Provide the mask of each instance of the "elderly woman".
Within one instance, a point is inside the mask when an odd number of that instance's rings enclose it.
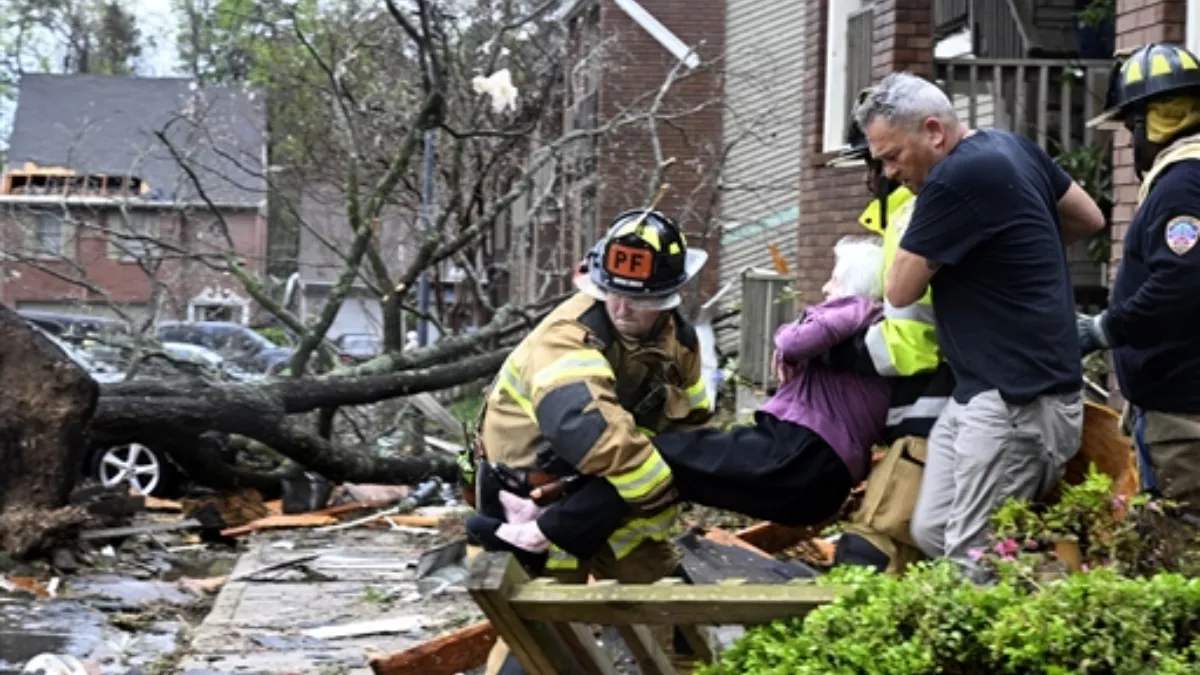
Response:
[[[754,425],[735,427],[727,432],[712,428],[663,432],[652,441],[672,470],[680,499],[793,526],[817,524],[835,515],[851,491],[868,474],[871,447],[880,439],[886,416],[890,385],[882,378],[832,370],[822,359],[831,347],[863,330],[881,315],[883,253],[878,238],[853,237],[841,240],[835,247],[835,270],[822,290],[827,300],[809,308],[795,321],[782,326],[776,331],[774,366],[780,386],[770,400],[755,413]],[[607,481],[584,477],[573,492],[545,509],[504,491],[500,495],[509,516],[508,522],[475,514],[467,519],[468,532],[487,547],[511,550],[530,569],[540,569],[550,542],[581,559],[594,555],[629,513],[629,507]]]

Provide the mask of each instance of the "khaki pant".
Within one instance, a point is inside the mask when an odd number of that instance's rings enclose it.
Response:
[[[912,538],[911,521],[920,491],[927,453],[927,440],[920,437],[908,436],[896,440],[887,450],[882,460],[875,465],[868,477],[866,490],[860,505],[851,516],[843,532],[860,536],[889,558],[889,563],[886,572],[901,574],[909,564],[923,557]]]
[[[643,542],[621,560],[616,560],[611,550],[606,547],[594,557],[580,563],[577,569],[550,572],[546,574],[562,583],[577,584],[586,584],[589,576],[599,579],[612,579],[624,584],[648,584],[653,583],[671,574],[678,566],[681,560],[681,555],[677,547],[670,541],[648,541]],[[497,675],[510,651],[501,638],[496,643],[490,653],[485,671],[485,675]],[[670,626],[650,626],[650,630],[664,647],[670,647],[673,630]]]
[[[928,454],[921,491],[912,520],[912,538],[928,557],[948,557],[972,574],[978,570],[970,552],[986,547],[990,516],[1007,497],[1036,500],[1046,495],[1063,476],[1067,462],[1079,451],[1082,433],[1083,405],[1081,394],[1045,395],[1021,406],[1004,401],[995,389],[978,394],[964,405],[952,400],[937,420],[929,439]]]
[[[1179,503],[1183,512],[1200,518],[1200,415],[1173,414],[1146,410],[1143,414],[1143,435],[1152,466],[1147,468],[1152,472],[1159,491],[1164,498]]]

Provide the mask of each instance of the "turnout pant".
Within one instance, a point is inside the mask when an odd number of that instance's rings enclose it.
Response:
[[[1149,410],[1138,411],[1135,436],[1138,445],[1140,470],[1144,478],[1143,483],[1149,490],[1179,504],[1180,510],[1192,520],[1200,520],[1200,415],[1167,413]]]
[[[660,434],[652,440],[667,464],[671,467],[680,499],[790,526],[816,525],[836,515],[853,488],[849,471],[837,453],[814,432],[805,427],[786,422],[759,412],[754,426],[736,427],[727,433],[709,428]],[[542,533],[553,543],[582,560],[590,557],[605,546],[608,538],[631,511],[607,480],[588,476],[575,491],[546,510],[537,520]]]
[[[933,428],[928,443],[928,453],[922,485],[912,520],[912,538],[927,557],[949,557],[974,575],[978,571],[970,551],[986,548],[990,515],[1008,497],[1034,500],[1042,498],[1063,476],[1067,462],[1078,452],[1082,435],[1083,403],[1081,394],[1045,395],[1021,406],[1004,401],[996,389],[977,394],[966,405],[951,400]]]

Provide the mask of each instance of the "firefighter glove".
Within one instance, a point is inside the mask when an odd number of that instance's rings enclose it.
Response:
[[[1081,351],[1081,356],[1086,356],[1096,351],[1110,348],[1111,343],[1103,325],[1107,316],[1103,312],[1095,316],[1080,316],[1077,321],[1077,328]]]

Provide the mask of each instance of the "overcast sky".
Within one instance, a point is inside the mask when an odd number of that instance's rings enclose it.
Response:
[[[139,74],[145,76],[170,76],[179,74],[175,36],[176,26],[172,11],[172,0],[125,0],[125,4],[137,17],[139,27],[144,37],[153,39],[155,44],[152,49],[147,43],[144,47],[143,62]]]

